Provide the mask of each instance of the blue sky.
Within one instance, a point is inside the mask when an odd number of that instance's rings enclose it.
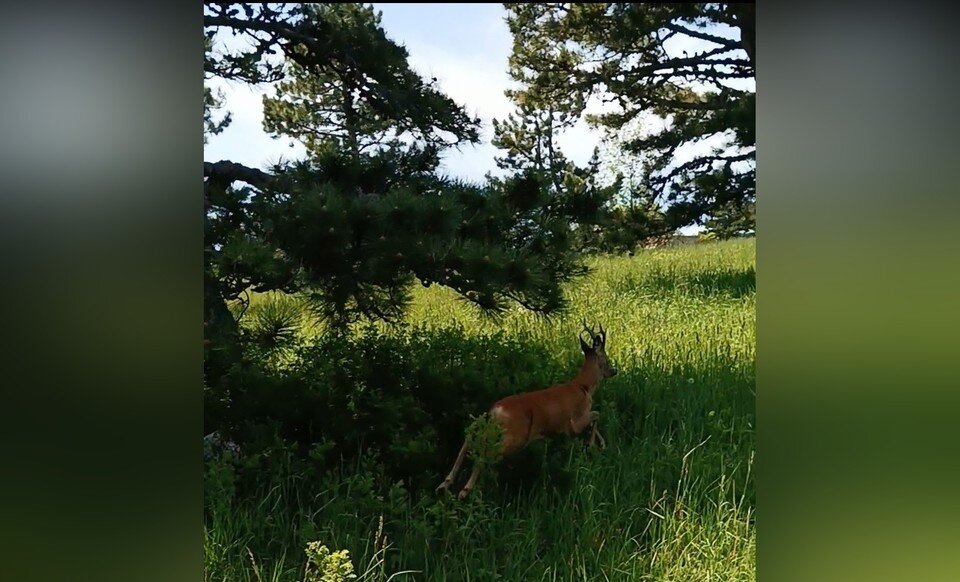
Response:
[[[493,161],[498,152],[489,142],[492,135],[492,118],[503,119],[513,110],[503,91],[511,86],[506,67],[512,43],[502,4],[373,4],[382,14],[382,24],[389,38],[407,47],[410,65],[421,75],[437,78],[441,89],[470,113],[481,118],[483,126],[480,144],[449,151],[444,157],[440,171],[456,177],[480,182],[487,172],[499,173]],[[222,89],[226,96],[226,108],[232,112],[233,122],[222,134],[211,136],[204,150],[204,160],[213,162],[225,159],[261,168],[281,159],[297,159],[306,155],[303,146],[288,139],[274,139],[263,133],[261,97],[268,88],[252,88],[244,84],[228,83],[215,79],[207,82],[213,87]],[[588,161],[595,147],[600,144],[600,133],[581,121],[557,139],[564,154],[573,161],[582,164]],[[714,45],[686,37],[668,48],[671,52],[701,51]],[[712,29],[711,33],[727,35],[727,31]],[[702,147],[695,147],[685,153],[691,155]]]

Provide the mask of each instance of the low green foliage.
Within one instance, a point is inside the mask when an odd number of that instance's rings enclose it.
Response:
[[[305,573],[304,582],[344,582],[357,578],[347,550],[332,552],[324,545],[317,542],[312,542],[307,545],[306,551],[308,559]]]
[[[503,431],[501,425],[488,413],[484,413],[473,420],[467,429],[465,438],[470,444],[468,451],[468,456],[474,463],[485,466],[500,460],[500,454],[503,443]]]
[[[205,577],[209,580],[302,580],[308,575],[303,552],[315,542],[329,549],[317,564],[345,549],[362,579],[461,580],[753,580],[755,559],[754,488],[755,414],[755,245],[749,238],[588,260],[593,273],[566,287],[572,310],[549,321],[518,308],[493,321],[443,287],[413,289],[414,301],[403,325],[360,322],[341,337],[305,315],[294,335],[279,342],[251,342],[246,363],[232,372],[226,397],[208,403],[207,427],[240,444],[242,454],[207,461],[205,475]],[[571,378],[583,360],[576,340],[582,316],[608,330],[608,354],[621,372],[601,384],[594,401],[607,448],[601,451],[569,438],[539,441],[513,457],[494,462],[465,501],[432,492],[449,470],[467,433],[484,442],[498,436],[483,413],[499,398]],[[266,328],[266,315],[246,318],[270,297],[255,295],[240,324],[246,329]],[[454,488],[463,485],[472,464],[468,460]]]

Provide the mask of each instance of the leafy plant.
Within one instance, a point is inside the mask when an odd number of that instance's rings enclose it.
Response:
[[[303,582],[344,582],[358,578],[354,572],[354,567],[350,559],[348,550],[343,550],[332,552],[324,545],[319,542],[309,542],[306,547],[307,561]]]
[[[504,436],[502,427],[489,413],[485,413],[473,419],[466,432],[466,439],[469,444],[468,455],[472,460],[480,466],[490,465],[500,459],[500,453],[502,449]]]

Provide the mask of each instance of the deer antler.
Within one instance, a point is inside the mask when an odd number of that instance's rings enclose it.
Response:
[[[602,324],[599,324],[599,334],[601,338],[602,343],[606,344],[605,343],[606,337],[606,333],[602,326]]]
[[[582,319],[583,330],[579,333],[582,335],[583,331],[587,332],[590,338],[590,343],[593,343],[594,339],[596,336],[593,330],[589,327],[588,327],[585,319]]]

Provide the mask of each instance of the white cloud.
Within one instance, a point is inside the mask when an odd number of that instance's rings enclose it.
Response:
[[[262,168],[281,159],[302,159],[307,152],[301,143],[288,139],[273,139],[263,131],[262,96],[268,91],[264,88],[252,86],[242,83],[213,79],[207,82],[214,91],[222,90],[225,97],[226,109],[232,113],[232,122],[221,134],[209,137],[204,149],[204,161],[217,161],[225,159],[255,167]]]
[[[432,45],[417,43],[406,43],[411,67],[427,79],[436,78],[439,89],[457,103],[463,106],[471,117],[479,117],[481,121],[480,145],[463,145],[459,150],[453,149],[445,153],[440,171],[451,176],[473,181],[481,181],[487,172],[498,173],[493,159],[499,151],[491,145],[493,119],[503,119],[513,111],[513,105],[504,93],[510,81],[506,71],[506,63],[476,55],[458,54]]]

